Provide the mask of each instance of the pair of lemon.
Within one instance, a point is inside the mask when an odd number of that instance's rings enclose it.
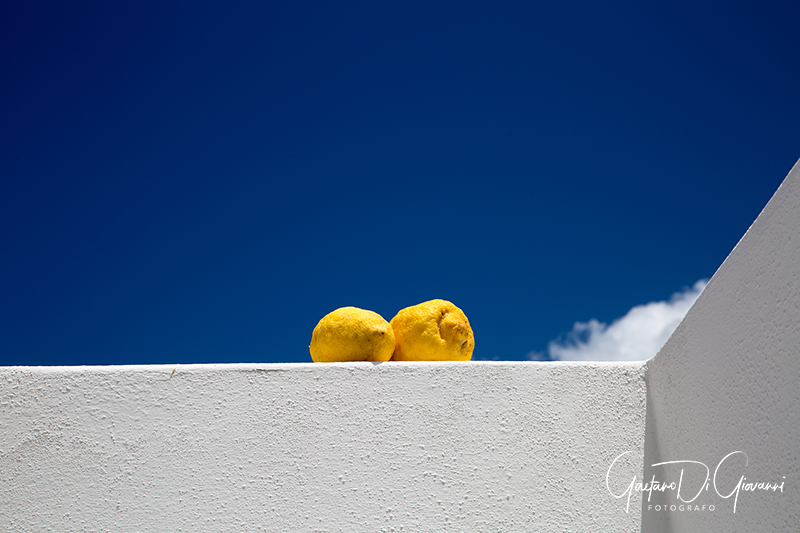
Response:
[[[314,329],[309,348],[313,362],[341,362],[364,361],[382,362],[390,360],[401,361],[470,361],[474,347],[474,335],[464,312],[449,301],[441,300],[432,300],[402,310],[389,322],[375,312],[353,307],[344,307],[336,310],[323,317]]]

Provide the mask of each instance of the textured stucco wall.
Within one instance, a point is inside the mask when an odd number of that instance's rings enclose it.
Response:
[[[643,531],[664,532],[800,531],[800,463],[800,297],[800,166],[798,162],[763,211],[708,284],[679,327],[647,367],[648,399],[645,476],[649,482],[653,473],[660,482],[679,481],[680,470],[684,467],[683,499],[688,500],[700,491],[692,506],[715,505],[715,510],[654,511],[649,505],[678,504],[676,491],[668,490],[643,498]],[[744,482],[784,483],[783,491],[759,490],[733,492],[742,477]],[[708,490],[702,489],[707,473],[701,465],[685,463],[654,468],[649,465],[669,461],[699,461],[710,468]],[[748,455],[735,454],[722,463],[714,486],[714,472],[728,454],[739,451]]]
[[[382,363],[178,366],[127,367],[0,368],[0,530],[5,531],[254,531],[639,531],[640,503],[635,497],[627,514],[624,499],[613,499],[606,486],[606,473],[615,456],[628,451],[611,478],[612,489],[621,493],[627,478],[641,471],[645,423],[644,365],[640,363],[466,363]]]

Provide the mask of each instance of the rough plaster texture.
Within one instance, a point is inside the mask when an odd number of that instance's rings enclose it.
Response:
[[[627,514],[624,499],[614,499],[606,488],[606,471],[616,456],[630,450],[615,472],[624,478],[641,473],[645,425],[644,365],[640,363],[462,363],[207,365],[147,367],[0,368],[0,531],[160,531],[503,531],[640,531],[640,502],[635,497]],[[625,486],[612,479],[612,488],[621,493]]]
[[[659,481],[679,481],[680,469],[684,468],[683,497],[686,501],[701,491],[693,505],[715,505],[715,511],[655,511],[648,506],[656,504],[680,504],[675,491],[654,492],[649,503],[645,494],[642,511],[643,532],[663,532],[800,531],[799,458],[800,448],[800,224],[800,161],[712,279],[678,328],[653,360],[647,364],[648,403],[644,477],[649,481],[654,474]],[[743,476],[746,482],[784,483],[783,491],[739,491],[735,514],[733,508],[737,493],[726,499]],[[698,464],[665,465],[654,469],[653,463],[694,460],[709,466],[709,488],[703,491],[706,471]],[[723,457],[734,451],[744,451],[723,461],[714,487],[714,473]]]
[[[800,520],[800,385],[800,162],[722,266],[660,353],[646,365],[639,363],[358,363],[319,365],[209,365],[136,367],[0,368],[0,530],[15,531],[620,531],[670,532],[797,531]],[[674,482],[682,487],[638,493],[629,483],[652,484],[651,477],[664,487]],[[746,483],[781,484],[781,490],[746,490]]]

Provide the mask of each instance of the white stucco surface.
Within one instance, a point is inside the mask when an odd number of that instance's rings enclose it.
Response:
[[[715,505],[715,511],[654,511],[649,505],[678,504],[676,492],[669,490],[643,498],[643,532],[663,532],[800,531],[800,463],[800,286],[800,162],[793,169],[753,225],[718,270],[679,327],[648,366],[648,412],[644,480],[679,481],[680,471],[684,469],[683,497],[687,500],[700,491],[693,505]],[[653,468],[658,462],[692,460],[710,467],[708,490],[702,490],[707,473],[701,465],[686,463]],[[784,483],[782,490],[744,490],[746,483]],[[714,486],[714,474],[719,464],[730,452],[746,452],[730,456],[720,467]],[[740,479],[743,489],[733,493]]]
[[[619,462],[611,488],[621,493],[625,479],[641,471],[645,424],[645,387],[643,363],[464,363],[370,363],[177,366],[134,367],[0,368],[0,531],[117,531],[158,532],[171,531],[494,531],[640,531],[640,501],[635,497],[627,514],[624,499],[613,499],[605,484],[609,465],[621,452],[632,451]]]
[[[800,167],[798,163],[659,353],[647,363],[547,363],[525,362],[273,364],[101,367],[0,367],[0,531],[117,531],[132,532],[195,531],[449,531],[490,532],[535,531],[670,532],[798,531],[800,514]]]

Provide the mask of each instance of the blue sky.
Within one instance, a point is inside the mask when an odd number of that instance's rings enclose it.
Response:
[[[308,344],[316,321],[335,308],[351,305],[376,311],[389,320],[399,309],[434,298],[448,299],[466,311],[476,335],[475,359],[523,360],[536,355],[548,359],[550,342],[587,332],[588,324],[610,324],[644,303],[675,300],[715,271],[764,206],[800,155],[800,53],[795,26],[800,12],[797,2],[304,2],[45,3],[13,1],[0,9],[0,365],[33,365],[237,362],[310,362]]]

